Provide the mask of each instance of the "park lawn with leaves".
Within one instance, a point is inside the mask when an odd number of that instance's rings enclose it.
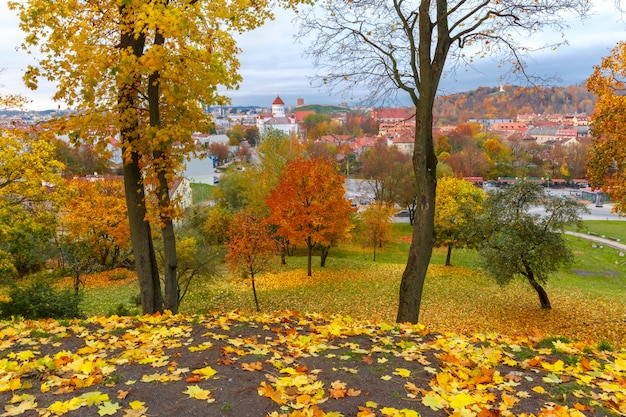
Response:
[[[282,416],[471,416],[525,415],[578,416],[626,414],[626,334],[626,288],[618,251],[592,249],[586,240],[568,237],[577,259],[572,267],[554,276],[546,287],[554,305],[552,311],[541,310],[535,293],[523,281],[501,288],[475,268],[477,257],[474,251],[454,249],[452,267],[444,267],[445,249],[435,249],[426,284],[419,326],[393,324],[399,279],[403,269],[401,254],[408,242],[406,226],[395,226],[395,240],[377,255],[378,262],[367,261],[370,251],[352,243],[333,250],[325,268],[314,268],[312,277],[307,277],[304,257],[288,257],[288,266],[256,277],[261,310],[271,313],[256,314],[249,280],[226,276],[197,281],[182,305],[183,316],[110,316],[119,306],[138,314],[131,301],[138,291],[134,274],[121,270],[87,276],[84,305],[89,318],[81,320],[10,321],[0,323],[0,405],[0,415],[49,416],[117,415],[122,416],[199,415]]]

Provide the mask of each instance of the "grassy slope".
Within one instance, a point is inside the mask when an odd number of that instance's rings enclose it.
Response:
[[[452,257],[453,267],[444,267],[445,250],[435,248],[422,302],[421,321],[434,329],[464,332],[493,332],[508,333],[537,331],[593,341],[607,340],[613,343],[626,344],[626,331],[622,321],[626,314],[626,281],[623,277],[626,266],[622,265],[617,251],[610,249],[592,249],[588,241],[568,237],[576,255],[573,266],[556,274],[545,285],[554,307],[551,311],[541,311],[536,294],[523,280],[501,288],[477,270],[478,254],[469,250],[455,250]],[[325,269],[319,268],[315,257],[313,277],[306,277],[304,257],[288,257],[286,267],[279,267],[276,271],[258,276],[256,284],[261,307],[264,311],[291,310],[348,315],[359,319],[394,320],[398,287],[406,258],[410,229],[409,225],[395,225],[395,240],[378,252],[376,263],[372,262],[371,249],[365,249],[355,244],[347,244],[332,250]],[[198,280],[181,306],[181,311],[185,313],[234,310],[251,311],[254,305],[249,281],[225,275],[220,277]],[[88,285],[86,304],[89,314],[110,314],[120,302],[131,308],[130,298],[138,292],[135,282],[131,279],[102,286]]]

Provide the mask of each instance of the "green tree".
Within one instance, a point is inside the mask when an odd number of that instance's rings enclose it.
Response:
[[[476,219],[481,211],[484,192],[466,180],[451,176],[447,176],[438,180],[438,190],[436,198],[435,217],[435,231],[436,245],[442,245],[447,247],[446,266],[451,265],[452,248],[461,247],[475,243],[473,238]]]
[[[586,210],[585,206],[569,198],[549,199],[541,185],[523,181],[489,196],[485,201],[485,212],[480,221],[479,229],[483,243],[479,247],[482,258],[482,268],[501,285],[507,284],[516,277],[524,278],[537,292],[542,309],[551,309],[551,304],[546,291],[542,285],[546,283],[550,274],[558,270],[560,266],[568,265],[572,259],[572,252],[568,247],[562,233],[566,225],[582,225],[579,213]],[[534,213],[529,210],[538,205],[545,207],[545,214]]]
[[[418,209],[413,227],[414,231],[406,267],[400,285],[397,322],[418,322],[422,292],[433,244],[437,162],[432,134],[433,128],[433,105],[448,58],[471,61],[477,56],[502,56],[502,63],[511,64],[513,72],[527,74],[523,60],[530,37],[545,27],[564,27],[564,16],[573,13],[585,15],[591,6],[587,0],[558,0],[547,2],[532,0],[493,1],[475,0],[421,0],[414,2],[395,0],[376,1],[358,0],[349,2],[327,2],[323,7],[300,10],[301,37],[313,40],[306,52],[315,59],[322,71],[318,78],[321,84],[333,88],[352,90],[345,93],[361,95],[360,88],[364,87],[371,101],[393,99],[400,95],[410,100],[415,109],[416,128],[413,161],[417,191]],[[563,40],[538,45],[551,49]]]

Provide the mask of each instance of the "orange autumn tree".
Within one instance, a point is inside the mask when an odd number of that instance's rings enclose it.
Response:
[[[103,268],[113,268],[130,253],[130,228],[126,213],[126,203],[124,195],[124,183],[122,177],[116,178],[101,178],[95,181],[81,179],[70,181],[68,186],[74,197],[67,200],[63,208],[64,215],[61,221],[65,233],[62,239],[68,242],[84,241],[91,252],[92,258]]]
[[[344,177],[338,173],[330,161],[320,158],[306,159],[300,158],[287,163],[276,187],[270,193],[267,199],[267,204],[270,212],[269,223],[277,227],[277,234],[285,237],[292,243],[302,242],[306,244],[308,258],[307,271],[308,277],[312,275],[311,261],[313,248],[317,245],[328,248],[346,235],[352,227],[350,216],[352,209],[349,201],[345,198]]]
[[[626,214],[626,134],[623,127],[626,122],[626,96],[624,92],[626,88],[626,64],[624,60],[626,53],[626,42],[619,42],[608,57],[603,58],[601,64],[594,67],[594,72],[587,81],[587,88],[598,97],[592,117],[593,127],[592,133],[594,138],[589,151],[586,167],[587,171],[587,177],[593,187],[602,188],[603,192],[610,192],[611,200],[615,202],[613,210],[622,214]]]
[[[256,310],[260,311],[256,290],[255,281],[255,275],[267,269],[274,262],[276,249],[275,243],[273,235],[261,217],[249,209],[243,209],[236,214],[230,227],[229,233],[230,239],[228,245],[228,252],[225,259],[233,272],[239,272],[250,276],[252,285]]]

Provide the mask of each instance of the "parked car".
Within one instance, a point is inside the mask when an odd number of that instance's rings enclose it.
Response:
[[[410,215],[409,211],[407,210],[400,210],[394,215],[397,217],[409,217]]]

